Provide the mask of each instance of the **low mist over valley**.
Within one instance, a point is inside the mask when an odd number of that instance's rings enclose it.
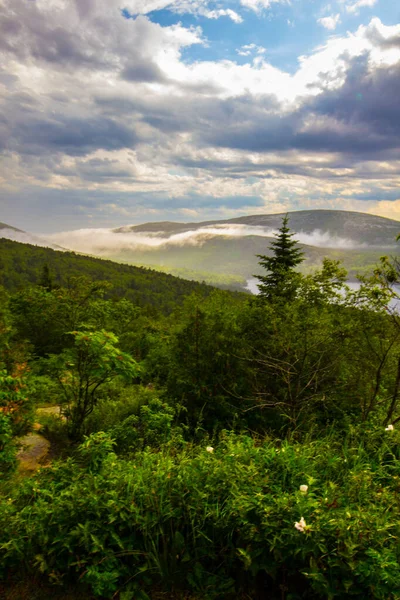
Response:
[[[259,272],[256,255],[268,253],[270,244],[276,235],[284,214],[269,215],[251,215],[223,221],[209,221],[197,223],[156,222],[112,228],[80,229],[52,234],[42,238],[5,226],[0,231],[2,237],[37,245],[45,245],[57,249],[66,249],[130,264],[148,266],[187,278],[238,289],[250,289],[256,291],[252,277]],[[354,280],[359,273],[370,271],[381,255],[395,253],[395,240],[400,228],[399,221],[362,213],[328,210],[312,210],[289,213],[289,225],[307,257],[301,267],[304,273],[319,267],[323,258],[327,256],[341,261],[348,270],[350,280]]]
[[[29,233],[19,229],[3,223],[0,223],[0,238],[10,239],[11,240],[27,244],[30,244],[42,247],[47,247],[52,248],[56,250],[64,250],[56,244],[52,243],[49,239],[35,235]]]

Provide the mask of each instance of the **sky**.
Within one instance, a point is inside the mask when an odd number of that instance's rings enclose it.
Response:
[[[63,0],[0,0],[0,221],[37,234],[86,228],[111,227],[150,221],[196,221],[315,208],[354,210],[400,219],[400,2],[394,0]]]

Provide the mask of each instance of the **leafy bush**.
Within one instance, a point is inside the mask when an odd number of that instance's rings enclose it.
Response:
[[[157,396],[157,392],[150,388],[136,385],[124,386],[118,380],[117,385],[112,381],[113,389],[106,387],[105,394],[112,394],[111,400],[107,395],[99,398],[98,404],[94,407],[93,411],[87,418],[84,424],[84,433],[87,435],[100,431],[108,431],[112,428],[132,415],[138,415],[141,407],[149,402]]]
[[[81,445],[79,462],[69,460],[57,464],[24,483],[11,499],[0,504],[0,548],[2,568],[38,569],[56,581],[79,578],[90,584],[95,594],[109,599],[119,590],[135,598],[150,585],[162,583],[164,587],[181,585],[187,590],[196,590],[205,598],[235,597],[244,589],[251,594],[259,587],[268,598],[314,599],[371,598],[386,600],[400,598],[399,504],[400,464],[398,460],[399,433],[381,428],[369,431],[353,428],[345,439],[331,435],[298,443],[264,441],[256,443],[250,437],[226,434],[216,448],[186,446],[179,450],[169,445],[157,453],[148,449],[135,455],[132,461],[118,458],[113,451],[113,440],[103,433],[94,434]]]
[[[0,411],[9,417],[9,421],[11,425],[12,435],[15,436],[22,435],[28,431],[32,425],[34,413],[34,406],[32,401],[27,395],[27,386],[25,376],[26,364],[16,364],[12,375],[5,370],[0,370]]]
[[[47,364],[50,373],[52,373],[58,384],[63,403],[63,413],[66,417],[68,430],[71,439],[80,440],[85,420],[92,412],[98,401],[100,388],[114,379],[120,377],[129,380],[138,375],[140,369],[136,362],[126,353],[121,352],[116,346],[118,339],[112,332],[100,331],[74,331],[70,333],[74,340],[74,345],[70,350],[65,350],[59,355],[53,355],[48,359]]]
[[[12,431],[12,426],[10,417],[0,412],[0,476],[3,478],[9,476],[14,470],[16,466],[16,455],[17,447],[13,438]]]
[[[29,378],[29,390],[30,398],[34,403],[37,406],[48,404],[57,404],[60,400],[60,395],[57,383],[51,378],[45,375],[31,375]]]
[[[110,430],[110,434],[116,442],[116,449],[118,453],[124,453],[133,452],[149,446],[158,448],[169,441],[173,434],[176,442],[180,439],[181,427],[172,427],[175,414],[175,410],[170,406],[153,397],[149,404],[141,407],[138,415],[132,415],[127,418]]]

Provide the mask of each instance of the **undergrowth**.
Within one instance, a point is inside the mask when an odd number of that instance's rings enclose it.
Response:
[[[234,598],[244,591],[273,599],[372,598],[387,600],[400,598],[399,495],[400,488],[399,433],[375,427],[352,426],[345,437],[329,432],[316,439],[310,435],[303,441],[254,440],[248,436],[224,432],[214,447],[194,445],[172,435],[157,451],[148,446],[129,455],[115,453],[115,443],[109,434],[99,432],[87,437],[75,457],[53,464],[2,497],[0,505],[0,563],[3,571],[40,572],[57,586],[82,581],[100,598],[147,598],[150,588],[161,585],[164,590],[185,590],[205,598]]]

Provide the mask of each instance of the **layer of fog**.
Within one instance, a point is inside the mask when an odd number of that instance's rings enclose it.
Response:
[[[236,224],[217,224],[172,234],[164,231],[150,232],[137,232],[127,229],[117,232],[106,228],[90,229],[83,229],[58,233],[47,236],[49,240],[69,249],[90,254],[118,253],[119,251],[134,250],[148,250],[157,249],[169,246],[201,246],[210,239],[217,237],[241,238],[248,236],[255,236],[272,238],[278,234],[278,230],[259,226],[251,226]],[[327,232],[316,229],[313,233],[306,233],[302,231],[295,234],[295,239],[300,243],[318,247],[331,248],[342,248],[349,249],[363,246],[349,239],[334,236]]]
[[[259,291],[258,287],[259,281],[257,278],[251,277],[253,278],[248,279],[246,283],[245,289],[249,291],[254,295],[258,295]],[[389,302],[388,307],[392,309],[396,310],[396,312],[400,312],[400,299],[394,299]],[[352,281],[353,282],[348,281],[346,284],[352,291],[359,291],[361,283]],[[395,285],[394,288],[395,292],[400,296],[400,286]]]
[[[22,243],[29,244],[42,247],[48,247],[53,249],[62,250],[54,243],[52,243],[46,239],[41,237],[32,235],[26,232],[4,227],[0,229],[0,238],[5,238],[14,241]]]

